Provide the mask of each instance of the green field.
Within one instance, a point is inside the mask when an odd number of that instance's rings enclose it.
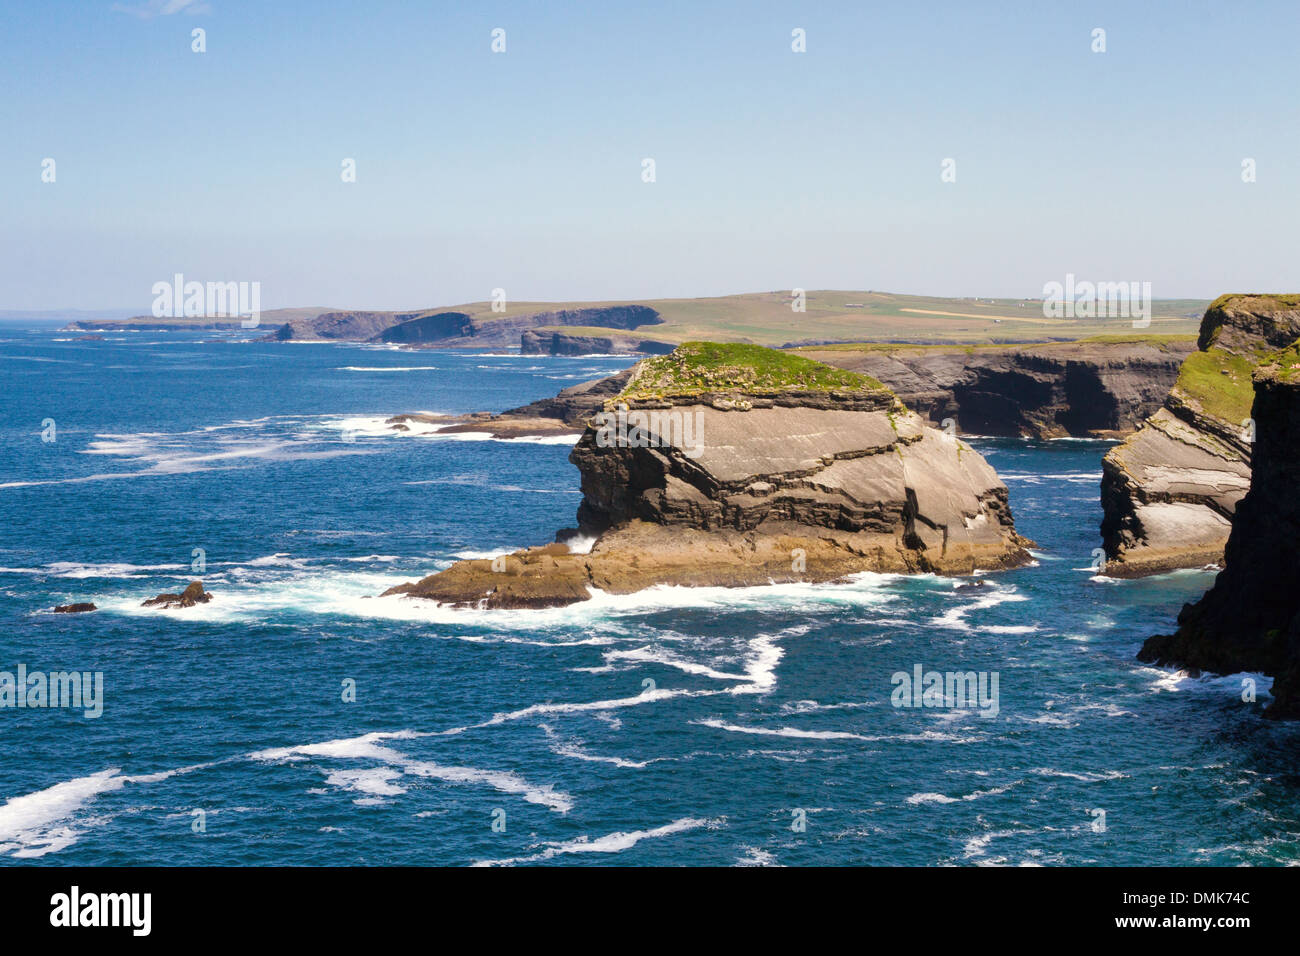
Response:
[[[987,343],[1068,340],[1104,335],[1195,334],[1207,304],[1206,300],[1157,300],[1153,305],[1150,329],[1134,331],[1131,319],[1045,319],[1041,300],[926,297],[873,292],[815,290],[806,293],[806,312],[793,312],[788,290],[707,298],[550,303],[546,302],[511,302],[504,313],[493,313],[488,302],[449,306],[446,310],[467,312],[480,322],[543,311],[637,304],[657,309],[664,323],[639,328],[634,334],[677,342],[694,340],[737,341],[773,346],[812,340],[927,343]],[[584,328],[579,334],[619,334],[620,330]]]
[[[1135,334],[1130,318],[1060,319],[1044,317],[1041,299],[940,298],[867,291],[808,291],[803,312],[792,311],[789,290],[713,297],[572,302],[510,301],[503,312],[494,312],[490,301],[455,304],[420,310],[403,310],[404,314],[467,313],[481,324],[542,312],[637,304],[658,310],[664,322],[629,330],[594,327],[563,327],[558,330],[584,335],[638,336],[673,343],[696,340],[743,342],[772,346],[816,341],[939,344],[1037,342]],[[1180,299],[1154,301],[1150,328],[1136,331],[1142,337],[1164,334],[1196,334],[1207,301]],[[285,309],[264,311],[260,325],[270,330],[290,318],[307,317],[325,310]],[[126,322],[145,325],[160,321],[144,315]],[[212,320],[194,319],[190,325]]]

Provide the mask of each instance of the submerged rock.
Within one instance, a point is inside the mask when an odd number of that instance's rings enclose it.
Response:
[[[1184,606],[1176,633],[1148,639],[1139,654],[1141,661],[1226,673],[1257,671],[1274,676],[1273,701],[1265,716],[1300,719],[1300,550],[1295,543],[1300,540],[1300,421],[1300,349],[1293,347],[1265,358],[1255,377],[1254,415],[1257,427],[1250,490],[1237,507],[1226,549],[1226,563],[1211,589],[1198,602]]]
[[[435,575],[385,592],[495,608],[557,606],[588,599],[591,588],[625,594],[656,585],[739,586],[836,580],[860,571],[963,573],[1016,566],[1031,560],[1012,522],[1005,487],[985,460],[962,441],[928,427],[879,382],[786,353],[750,346],[687,343],[671,354],[640,363],[622,392],[588,423],[570,458],[581,471],[583,496],[576,530],[561,534],[596,540],[588,553],[574,553],[561,543],[487,560],[462,561]]]
[[[1132,577],[1222,562],[1236,507],[1250,486],[1253,438],[1257,427],[1251,416],[1251,373],[1269,351],[1291,344],[1300,333],[1300,299],[1293,296],[1229,295],[1213,302],[1202,322],[1197,351],[1187,357],[1163,407],[1146,421],[1139,431],[1104,457],[1101,497],[1104,515],[1101,530],[1106,557],[1105,575]]]
[[[212,596],[209,592],[205,592],[202,583],[198,581],[192,581],[181,594],[169,593],[163,593],[154,598],[143,602],[141,606],[155,606],[165,608],[186,608],[211,601]]]

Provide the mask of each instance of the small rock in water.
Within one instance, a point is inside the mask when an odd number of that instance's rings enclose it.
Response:
[[[154,598],[143,602],[141,606],[159,606],[165,608],[179,607],[188,608],[200,603],[208,603],[213,596],[204,590],[201,581],[192,581],[181,594],[169,593],[163,593]]]
[[[54,607],[54,613],[83,613],[97,610],[96,604],[86,602],[84,603],[76,603]]]

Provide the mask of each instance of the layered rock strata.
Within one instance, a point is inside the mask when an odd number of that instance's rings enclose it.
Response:
[[[1105,575],[1131,577],[1221,563],[1237,506],[1249,487],[1256,424],[1251,416],[1251,373],[1268,351],[1290,344],[1300,333],[1300,304],[1288,296],[1226,295],[1211,305],[1202,322],[1197,351],[1187,357],[1164,404],[1132,437],[1110,451],[1103,461],[1101,534],[1106,555]]]
[[[624,594],[656,585],[739,586],[799,581],[830,581],[861,571],[965,573],[1016,566],[1029,560],[1024,541],[1015,531],[1004,486],[984,459],[961,441],[929,427],[878,382],[789,355],[755,347],[727,346],[756,367],[728,366],[720,376],[691,373],[691,388],[645,388],[646,382],[666,359],[690,365],[692,342],[670,355],[640,363],[624,390],[588,423],[570,458],[580,469],[582,493],[577,528],[560,533],[561,542],[594,541],[586,554],[560,543],[488,560],[461,561],[446,570],[389,592],[454,604],[498,608],[557,606],[587,599],[593,589]],[[767,361],[793,371],[777,388],[764,387]]]
[[[1257,427],[1250,488],[1237,507],[1226,549],[1226,565],[1202,600],[1185,606],[1178,618],[1177,632],[1148,639],[1138,656],[1144,661],[1223,673],[1254,671],[1274,676],[1273,700],[1264,715],[1281,718],[1300,718],[1300,546],[1300,400],[1300,351],[1293,347],[1269,357],[1255,374],[1254,415]]]

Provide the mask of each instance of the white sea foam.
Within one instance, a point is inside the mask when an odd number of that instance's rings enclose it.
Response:
[[[440,367],[430,366],[390,366],[376,367],[346,366],[344,367],[339,367],[335,370],[362,372],[394,372],[417,371],[437,371]]]
[[[643,840],[661,838],[696,829],[721,825],[722,819],[682,818],[654,829],[612,833],[593,839],[583,836],[571,841],[540,843],[544,849],[530,856],[507,859],[477,861],[474,866],[508,865],[548,860],[561,854],[596,853],[618,853],[631,848]]]
[[[1028,597],[1018,593],[1014,587],[999,587],[986,595],[970,603],[960,605],[931,620],[932,625],[966,632],[981,630],[993,633],[1026,633],[1026,631],[1016,629],[1024,626],[1011,626],[1013,630],[1001,630],[994,626],[974,627],[965,619],[970,613],[991,608],[1004,603],[1029,601]]]
[[[1152,667],[1143,667],[1143,671],[1155,676],[1150,685],[1151,690],[1155,692],[1199,691],[1227,695],[1239,699],[1243,689],[1243,680],[1253,680],[1257,693],[1270,695],[1274,678],[1260,673],[1242,672],[1227,675],[1209,674],[1193,677],[1183,670]]]
[[[431,761],[415,759],[384,745],[385,741],[437,736],[433,734],[405,730],[393,732],[373,732],[356,737],[259,751],[249,755],[253,759],[274,762],[299,760],[307,758],[366,759],[378,761],[385,766],[368,770],[327,771],[326,782],[375,796],[383,796],[406,792],[391,781],[404,774],[456,783],[488,785],[502,792],[521,796],[525,801],[543,805],[556,812],[567,813],[573,806],[573,798],[547,785],[534,785],[513,772],[489,770],[460,766],[445,766]]]
[[[772,852],[760,848],[749,846],[740,847],[746,854],[738,859],[734,865],[738,867],[771,866],[780,866]]]
[[[392,767],[380,767],[365,769],[343,769],[326,771],[326,782],[330,785],[359,792],[374,797],[401,795],[407,792],[405,788],[391,781],[401,777],[401,773]]]
[[[76,842],[85,825],[85,821],[78,821],[77,815],[100,795],[118,790],[129,784],[149,784],[213,765],[209,762],[151,774],[123,775],[119,768],[110,768],[90,775],[61,782],[39,791],[10,798],[0,809],[0,853],[9,853],[18,858],[37,857],[64,849]]]
[[[872,735],[843,731],[819,731],[787,727],[769,728],[740,725],[717,719],[704,719],[690,721],[694,724],[732,732],[755,735],[820,740],[855,740],[867,742],[900,741],[940,741],[966,743],[976,741],[977,737],[965,737],[934,731],[924,731],[914,734],[896,734]]]
[[[79,832],[65,822],[89,802],[104,793],[119,789],[128,781],[116,767],[95,774],[62,782],[31,794],[10,798],[0,810],[0,852],[12,853],[15,857],[36,857],[63,849],[75,842]]]
[[[573,798],[549,785],[538,785],[530,783],[519,775],[511,772],[483,770],[469,767],[446,766],[426,761],[408,761],[402,765],[406,773],[455,783],[486,784],[501,792],[520,796],[527,802],[539,804],[561,814],[567,813],[573,806]]]
[[[178,564],[136,565],[125,563],[82,563],[66,562],[53,562],[39,568],[0,568],[0,572],[36,575],[46,575],[69,579],[110,578],[136,578],[152,576],[141,572],[184,570],[188,565]]]

